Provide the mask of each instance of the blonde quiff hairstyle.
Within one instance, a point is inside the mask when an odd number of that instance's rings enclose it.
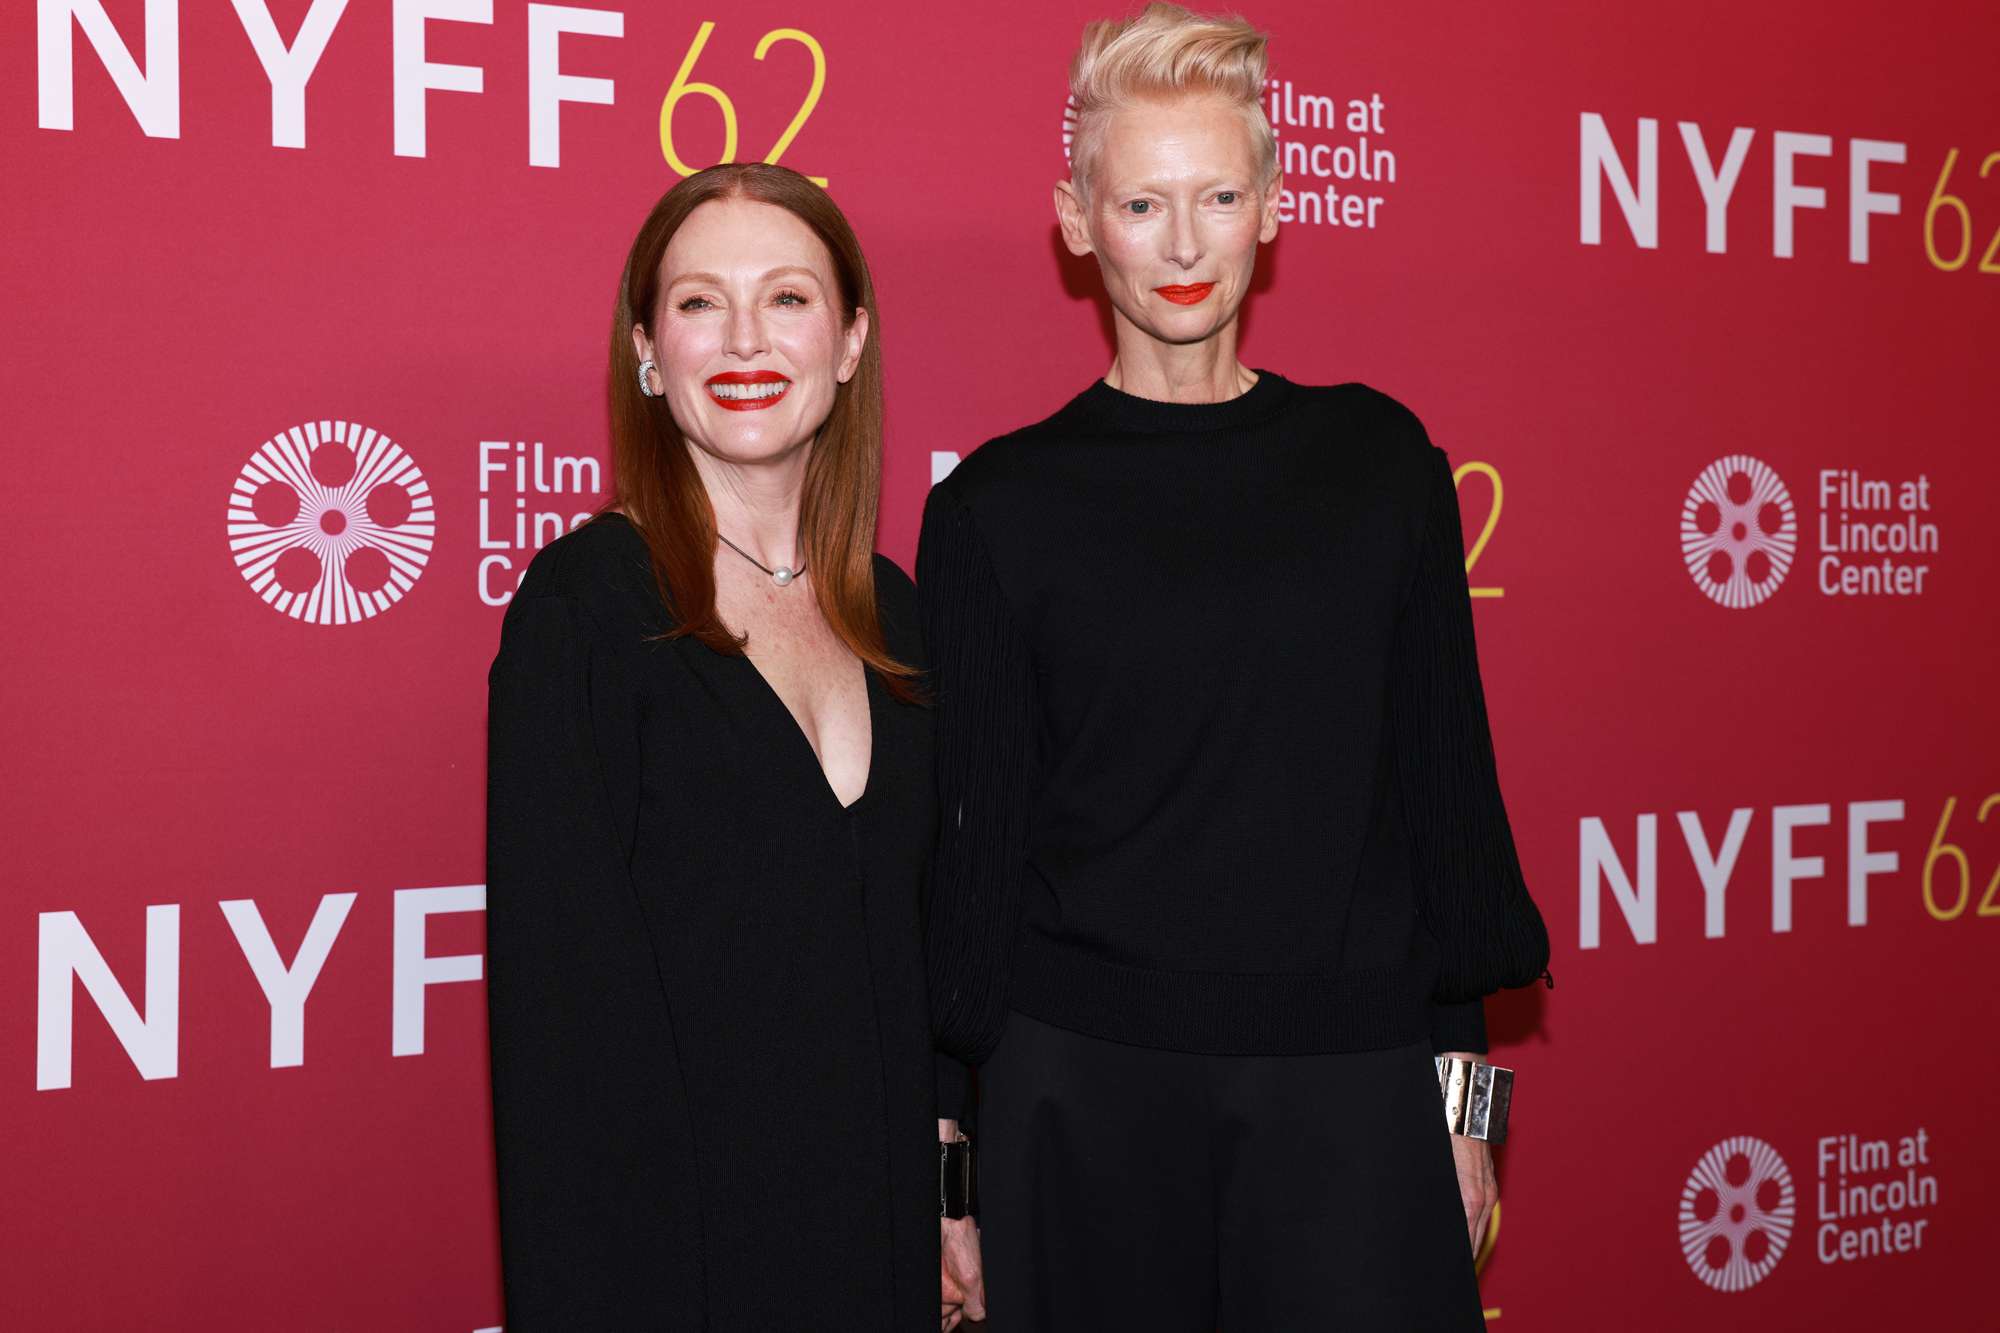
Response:
[[[1135,17],[1088,22],[1070,69],[1070,91],[1076,105],[1076,125],[1070,152],[1073,188],[1086,200],[1107,113],[1137,103],[1203,95],[1218,96],[1240,107],[1266,171],[1259,187],[1268,185],[1279,169],[1276,140],[1263,106],[1267,65],[1267,35],[1239,16],[1199,15],[1177,4],[1155,2]]]

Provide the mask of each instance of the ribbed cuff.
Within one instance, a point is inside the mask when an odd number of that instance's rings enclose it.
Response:
[[[959,1120],[962,1129],[969,1133],[972,1110],[971,1079],[969,1067],[948,1055],[937,1053],[934,1058],[937,1112],[938,1118]]]
[[[1483,1011],[1483,999],[1458,1003],[1435,1003],[1432,1007],[1432,1047],[1435,1054],[1450,1051],[1467,1051],[1485,1054],[1489,1048]]]

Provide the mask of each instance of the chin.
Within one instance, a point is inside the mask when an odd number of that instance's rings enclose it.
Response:
[[[1227,318],[1218,319],[1205,315],[1199,318],[1174,319],[1165,322],[1149,321],[1141,325],[1150,336],[1160,342],[1172,345],[1192,345],[1208,340],[1227,324]]]
[[[747,422],[732,420],[718,421],[708,419],[701,422],[702,428],[698,433],[682,429],[682,435],[688,444],[718,461],[740,465],[751,465],[771,460],[785,452],[786,432],[772,428],[779,423]]]
[[[1196,344],[1211,338],[1236,317],[1241,304],[1224,307],[1216,293],[1196,307],[1177,307],[1163,301],[1152,299],[1150,291],[1136,301],[1133,308],[1122,311],[1130,322],[1158,342],[1178,346]]]
[[[748,463],[773,459],[785,453],[792,445],[792,432],[787,428],[789,424],[776,422],[732,423],[713,433],[720,451],[735,460]]]

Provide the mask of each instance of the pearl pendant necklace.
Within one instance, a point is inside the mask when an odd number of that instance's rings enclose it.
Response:
[[[803,563],[795,569],[784,564],[774,568],[765,565],[717,531],[717,536],[724,544],[772,578],[773,582],[780,587],[787,586],[806,571]]]

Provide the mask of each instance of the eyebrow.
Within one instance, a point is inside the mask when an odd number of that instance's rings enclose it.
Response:
[[[1151,179],[1121,182],[1117,181],[1107,182],[1110,193],[1141,191],[1168,193],[1188,182]],[[1197,179],[1190,187],[1198,190],[1221,189],[1254,190],[1254,186],[1241,183],[1246,180],[1254,180],[1254,171],[1250,176],[1240,177],[1232,173]]]
[[[786,275],[799,275],[818,280],[818,275],[809,267],[798,265],[788,265],[767,270],[758,280],[761,284]],[[673,286],[691,282],[722,286],[727,285],[722,277],[708,272],[695,272],[678,275],[671,279],[668,285]]]

